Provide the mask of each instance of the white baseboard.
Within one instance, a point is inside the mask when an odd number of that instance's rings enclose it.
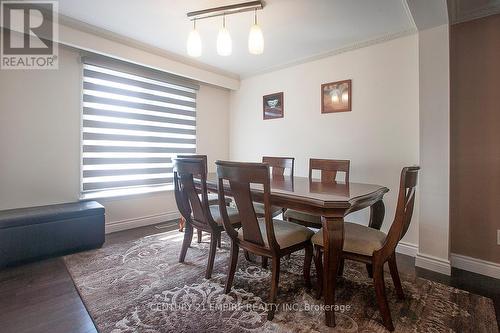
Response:
[[[416,244],[404,242],[399,242],[398,246],[397,244],[396,252],[402,254],[407,255],[415,258],[418,252],[418,245]]]
[[[415,261],[415,265],[419,267],[440,273],[449,276],[451,275],[451,265],[449,260],[447,260],[429,255],[420,253],[417,253]]]
[[[452,266],[460,269],[495,278],[500,279],[500,264],[487,261],[470,257],[451,253],[451,262]]]
[[[173,212],[163,213],[135,218],[118,221],[112,222],[105,225],[105,233],[110,233],[149,225],[156,224],[180,218],[180,214],[177,210]]]

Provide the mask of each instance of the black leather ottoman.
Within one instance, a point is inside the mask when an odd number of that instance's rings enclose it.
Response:
[[[81,202],[35,207],[0,211],[0,268],[10,265],[45,257],[101,247],[105,239],[105,210],[103,206],[94,201]]]

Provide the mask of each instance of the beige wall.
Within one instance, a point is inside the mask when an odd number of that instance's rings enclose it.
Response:
[[[383,229],[387,230],[393,220],[400,172],[403,166],[418,164],[419,158],[418,43],[417,34],[406,37],[253,77],[241,81],[239,90],[231,92],[230,135],[230,157],[234,160],[259,161],[263,155],[292,156],[296,158],[296,174],[306,176],[308,171],[308,159],[312,157],[321,158],[351,159],[351,181],[381,184],[389,187],[390,191],[385,199],[387,211]],[[320,84],[345,79],[353,79],[352,112],[329,114],[320,114]],[[264,121],[262,117],[262,95],[284,91],[284,118]],[[416,208],[412,225],[404,241],[416,245],[418,241],[418,210]],[[363,223],[367,223],[367,211],[349,218]]]
[[[77,201],[79,197],[80,153],[80,101],[81,95],[79,54],[72,50],[61,46],[59,56],[59,69],[51,71],[0,71],[0,210],[14,208]],[[197,108],[197,139],[199,152],[208,154],[211,160],[228,158],[228,134],[227,129],[228,119],[229,90],[202,84],[198,95]],[[113,225],[110,230],[163,221],[177,216],[177,211],[172,192],[159,193],[99,200],[106,207],[107,225]]]
[[[497,230],[500,230],[500,220],[498,216],[498,208],[500,201],[500,111],[500,96],[498,92],[500,85],[500,40],[499,36],[500,26],[500,14],[452,26],[450,35],[451,77],[451,217],[451,252],[500,264],[500,247],[497,243]]]

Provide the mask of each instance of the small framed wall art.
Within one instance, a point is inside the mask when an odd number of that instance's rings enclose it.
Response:
[[[344,81],[340,81],[322,84],[321,87],[321,113],[327,113],[344,112],[351,111],[352,99],[352,80],[345,80]]]
[[[269,119],[284,118],[284,98],[283,92],[278,92],[280,93],[276,93],[263,96],[263,119],[265,120]]]

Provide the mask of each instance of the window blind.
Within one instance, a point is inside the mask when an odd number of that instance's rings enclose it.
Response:
[[[100,65],[84,59],[83,64],[82,159],[81,191],[84,198],[100,197],[165,190],[171,188],[173,180],[172,165],[172,158],[179,154],[196,153],[196,86],[181,85],[165,76],[165,80],[159,80],[160,75],[141,75]]]

